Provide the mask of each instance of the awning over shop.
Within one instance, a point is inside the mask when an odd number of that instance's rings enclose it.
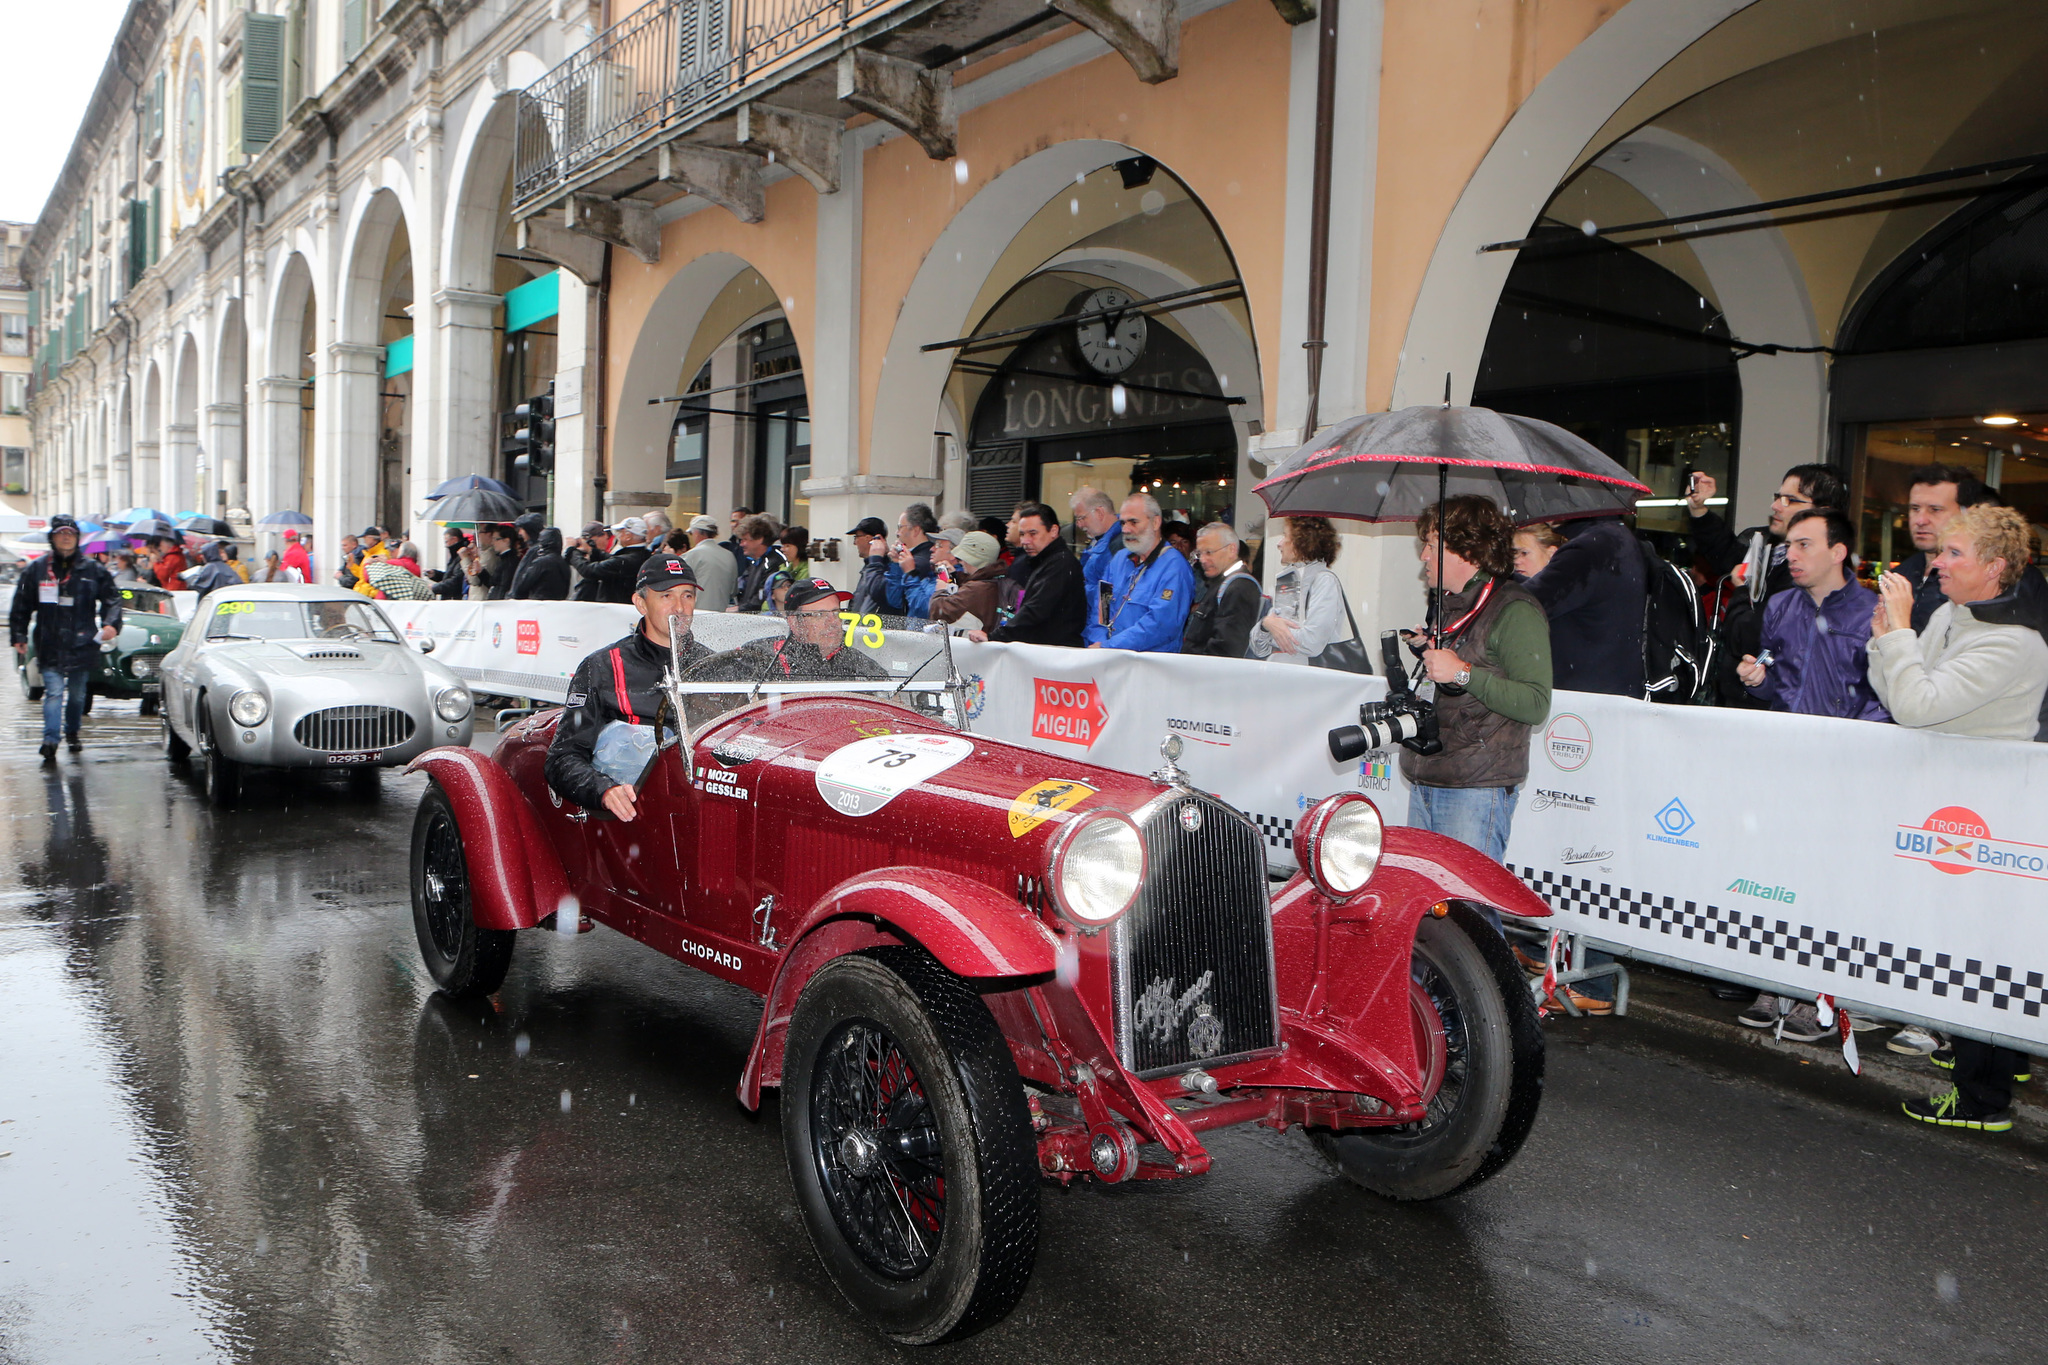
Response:
[[[508,291],[504,297],[505,309],[505,329],[508,334],[524,329],[559,313],[559,271],[552,271]]]

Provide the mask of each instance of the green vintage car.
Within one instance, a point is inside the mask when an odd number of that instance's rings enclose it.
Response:
[[[177,616],[172,593],[157,588],[131,584],[121,586],[123,621],[111,649],[103,650],[101,666],[93,672],[87,708],[97,696],[140,700],[142,716],[157,714],[160,694],[158,671],[161,659],[180,642],[186,623]],[[32,642],[24,653],[16,656],[19,680],[29,701],[41,701],[43,689]]]

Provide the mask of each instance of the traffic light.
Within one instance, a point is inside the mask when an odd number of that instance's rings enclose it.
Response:
[[[555,453],[554,384],[551,380],[546,392],[529,399],[515,409],[514,420],[517,427],[512,438],[519,447],[519,453],[525,462],[522,467],[535,474],[545,475],[552,472]]]

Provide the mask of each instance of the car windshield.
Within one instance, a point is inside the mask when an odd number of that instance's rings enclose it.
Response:
[[[205,638],[209,641],[247,639],[270,640],[321,640],[401,644],[400,638],[383,614],[369,601],[319,601],[255,599],[224,602],[217,607],[209,621]]]
[[[120,588],[123,610],[172,615],[176,615],[175,606],[170,593],[159,589],[131,585]]]
[[[949,720],[950,652],[943,628],[899,617],[851,613],[828,601],[781,616],[698,616],[692,626],[695,643],[713,652],[687,669],[683,678],[693,730],[753,700],[804,694],[855,694],[895,700]]]

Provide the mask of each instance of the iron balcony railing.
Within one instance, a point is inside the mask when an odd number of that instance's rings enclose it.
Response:
[[[819,55],[841,32],[909,0],[651,0],[521,93],[517,115],[514,199],[520,206],[542,200],[597,162],[690,124],[750,85],[763,83]]]

